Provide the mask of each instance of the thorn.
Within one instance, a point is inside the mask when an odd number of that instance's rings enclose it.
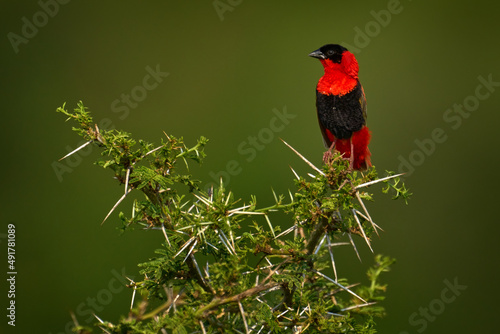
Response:
[[[281,289],[282,288],[278,285],[273,287],[272,287],[266,290],[265,290],[259,294],[259,297],[271,292]],[[272,310],[274,311],[277,308],[283,303],[281,301],[279,304],[275,306]]]
[[[293,225],[293,226],[284,231],[278,235],[273,237],[275,238],[273,239],[278,239],[278,238],[291,232],[297,228],[298,227],[297,225]]]
[[[379,235],[377,230],[376,227],[378,227],[373,221],[361,198],[358,191],[356,191],[356,196],[365,213],[368,218],[368,220],[372,225],[373,228],[377,234],[378,235]]]
[[[304,157],[297,151],[295,149],[282,139],[280,138],[281,141],[287,146],[303,160],[312,168],[315,170],[320,174],[324,176],[325,175],[320,169],[315,166]]]
[[[265,305],[270,309],[272,310],[272,307],[268,304],[260,299],[259,297],[256,297],[256,300],[261,303]]]
[[[304,307],[302,311],[297,315],[301,316],[307,309],[308,311],[309,305],[309,303],[308,306]],[[299,311],[298,309],[297,312]]]
[[[360,216],[367,221],[371,220],[365,215],[361,212],[357,210],[356,209],[356,214],[357,212],[358,216]],[[377,223],[372,222],[374,226],[378,229],[382,231],[384,231],[381,227],[376,224]],[[378,236],[378,233],[377,234]]]
[[[166,239],[169,246],[170,247],[171,247],[171,243],[170,242],[164,226],[164,224],[161,225],[161,226],[163,234],[164,234],[165,238]]]
[[[279,318],[288,312],[290,311],[288,309],[279,314],[276,318]]]
[[[337,246],[350,245],[350,243],[348,242],[339,242],[335,243],[331,243],[330,246],[334,247]]]
[[[203,334],[206,334],[206,330],[205,329],[202,321],[200,320],[199,319],[199,323],[201,327],[202,331]]]
[[[230,215],[228,216],[231,216],[235,214],[239,214],[256,215],[267,215],[263,212],[259,212],[243,211],[232,211]]]
[[[361,184],[355,187],[355,189],[357,189],[374,184],[387,180],[393,178],[401,176],[405,174],[406,173],[401,173],[399,174],[390,176],[375,180]]]
[[[229,214],[243,210],[252,206],[253,205],[244,205],[246,206],[242,206],[238,208],[233,209],[228,211]]]
[[[265,259],[266,261],[269,265],[270,270],[272,271],[272,270],[271,268],[276,265],[272,264],[272,262],[266,257]],[[280,273],[276,270],[273,271],[278,274]]]
[[[323,243],[324,243],[325,237],[326,239],[326,235],[327,234],[323,235],[323,237],[316,248],[316,251],[315,249],[314,254],[317,254],[321,248]]]
[[[360,255],[354,242],[352,238],[352,236],[350,232],[349,231],[348,236],[357,256],[360,261],[361,263],[362,261]]]
[[[104,321],[98,317],[95,313],[93,313],[94,317],[101,323],[104,324]]]
[[[271,188],[274,198],[276,203],[278,203],[278,199],[275,192],[273,188]]]
[[[275,239],[277,238],[275,234],[274,229],[269,218],[267,214],[264,216],[269,226],[271,231],[274,238]]]
[[[60,161],[68,157],[73,154],[82,149],[91,143],[92,143],[92,140],[88,141],[76,149],[72,151],[63,157],[58,160],[59,161]]]
[[[208,286],[208,285],[205,279],[202,274],[198,264],[195,257],[191,254],[190,255],[190,256],[195,265],[196,268],[198,273],[204,284]],[[207,263],[208,265],[208,262]]]
[[[192,210],[196,205],[197,204],[193,204],[187,211],[187,213],[190,213]]]
[[[291,166],[289,166],[292,171],[294,175],[297,179],[298,180],[300,180],[300,177],[299,176],[294,170]]]
[[[115,209],[125,198],[128,194],[129,192],[130,194],[131,189],[129,189],[128,192],[123,195],[122,196],[116,203],[108,213],[102,222],[101,225],[105,224],[104,223]]]
[[[231,249],[229,242],[226,237],[223,231],[219,229],[215,231],[218,233],[220,239],[223,244],[228,250],[230,254],[235,255],[236,255],[234,251],[234,250]],[[227,239],[227,243],[226,241]]]
[[[135,212],[137,200],[136,202],[135,198],[132,206],[132,212],[131,214],[132,218],[135,218]]]
[[[125,194],[126,194],[128,190],[129,180],[130,173],[131,169],[129,168],[127,168],[126,176],[125,185]]]
[[[196,239],[193,244],[192,246],[188,252],[188,253],[184,259],[183,262],[184,263],[191,254],[191,253],[196,245],[198,241],[197,239]],[[199,269],[198,270],[199,272]]]
[[[278,303],[272,310],[273,313],[277,308],[278,310],[278,306],[279,307],[284,303],[282,302]]]
[[[190,245],[193,240],[194,242],[195,237],[191,237],[188,241],[186,241],[180,250],[175,254],[173,258],[177,257],[181,252],[182,254],[182,251]]]
[[[173,306],[174,309],[174,314],[176,311],[176,303],[179,298],[180,297],[184,290],[184,288],[182,288],[180,292],[176,296],[171,304],[167,310],[167,314]]]
[[[136,291],[136,286],[134,286],[133,291],[131,302],[130,306],[130,310],[132,310],[135,298],[136,293],[137,289]]]
[[[152,153],[164,147],[165,145],[166,144],[162,145],[146,153],[143,157],[143,158]]]
[[[180,204],[182,205],[178,208],[181,209],[189,203],[189,200],[187,201],[182,204]]]
[[[336,282],[337,281],[338,281],[337,273],[334,259],[332,249],[332,245],[329,237],[327,233],[326,235],[325,233],[328,244],[327,245],[329,252],[331,260],[332,266],[334,273]]]
[[[229,219],[226,219],[226,222],[229,228],[229,235],[231,240],[232,248],[235,249],[235,245],[233,236],[232,229]]]
[[[231,191],[229,191],[229,192],[226,199],[225,204],[227,207],[230,198],[231,196]]]
[[[366,303],[357,305],[349,306],[351,307],[344,308],[340,310],[341,312],[353,309],[364,307],[376,304],[376,302],[370,302]]]
[[[73,311],[70,311],[70,314],[72,319],[75,326],[76,327],[80,326],[79,325],[78,321]]]
[[[336,316],[344,317],[345,315],[340,314],[331,312],[328,312],[327,310],[326,314]]]
[[[212,202],[208,199],[203,198],[203,197],[196,194],[192,194],[202,202],[208,206],[210,207],[212,206]]]
[[[242,305],[240,301],[238,301],[238,305],[240,310],[245,328],[246,334],[249,334],[248,324],[247,323],[244,310]]]
[[[352,208],[352,212],[355,219],[362,233],[362,235],[366,242],[373,254],[373,250],[370,244],[369,240],[366,235],[361,223],[359,219],[356,214],[355,210],[353,209]]]
[[[216,250],[219,251],[219,249],[218,248],[207,241],[205,241],[207,244]]]
[[[333,283],[345,291],[349,293],[359,299],[365,303],[367,303],[364,299],[359,296],[349,289],[345,287],[339,283],[325,275],[318,271],[314,269],[312,269],[315,273],[319,275]]]
[[[206,268],[204,268],[204,272],[205,272],[207,278],[210,278],[209,269],[209,264],[207,260],[206,264]]]

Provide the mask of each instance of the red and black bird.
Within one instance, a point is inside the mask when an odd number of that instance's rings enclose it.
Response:
[[[353,54],[343,47],[336,44],[327,44],[308,55],[319,59],[324,68],[324,74],[318,82],[316,90],[316,104],[319,123],[325,145],[328,149],[323,158],[327,163],[333,149],[341,153],[343,157],[350,160],[350,166],[356,170],[365,170],[371,166],[368,144],[371,137],[371,133],[366,125],[366,100],[363,88],[358,79],[358,63]]]

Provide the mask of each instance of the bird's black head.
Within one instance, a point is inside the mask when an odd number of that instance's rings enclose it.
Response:
[[[326,60],[324,59],[329,59],[333,62],[335,63],[339,63],[341,62],[343,53],[348,50],[346,48],[340,45],[336,44],[327,44],[309,54],[309,56],[316,58]]]

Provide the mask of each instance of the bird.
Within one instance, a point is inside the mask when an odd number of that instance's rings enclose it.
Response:
[[[371,155],[368,146],[372,134],[366,125],[366,97],[362,86],[358,78],[359,65],[354,55],[343,46],[336,44],[327,44],[310,53],[310,57],[319,59],[324,68],[324,75],[320,78],[316,87],[316,105],[318,120],[324,143],[328,149],[322,157],[325,164],[331,159],[333,149],[342,154],[344,159],[349,159],[349,169],[362,171],[371,167]]]

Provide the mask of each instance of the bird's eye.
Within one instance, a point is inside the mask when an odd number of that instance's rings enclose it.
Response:
[[[327,53],[328,56],[333,56],[335,53],[335,51],[333,50],[328,50]]]

